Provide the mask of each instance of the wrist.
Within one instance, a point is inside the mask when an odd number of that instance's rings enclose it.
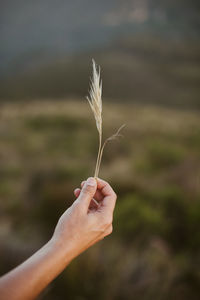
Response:
[[[75,252],[76,252],[71,242],[69,241],[64,241],[57,238],[53,236],[49,242],[46,244],[49,244],[50,250],[53,254],[54,255],[55,255],[61,259],[63,263],[68,264],[76,257]]]

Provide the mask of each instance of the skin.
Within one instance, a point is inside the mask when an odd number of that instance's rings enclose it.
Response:
[[[95,179],[91,177],[81,183],[81,188],[74,189],[74,194],[77,198],[69,209],[68,208],[60,218],[58,222],[51,240],[32,256],[19,266],[0,278],[0,290],[1,300],[26,300],[35,299],[48,284],[65,269],[70,262],[81,253],[108,235],[112,233],[112,227],[113,213],[116,201],[116,194],[108,183],[101,179]]]

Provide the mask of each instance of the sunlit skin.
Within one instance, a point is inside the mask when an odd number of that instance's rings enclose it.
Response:
[[[38,251],[26,261],[16,268],[0,278],[0,300],[22,300],[35,299],[41,292],[56,276],[62,272],[71,261],[81,253],[94,244],[101,240],[112,232],[112,227],[113,213],[116,201],[116,195],[112,188],[106,181],[99,179],[95,179],[91,177],[81,183],[81,187],[74,190],[76,199],[70,208],[68,208],[60,218],[57,224],[52,238]]]

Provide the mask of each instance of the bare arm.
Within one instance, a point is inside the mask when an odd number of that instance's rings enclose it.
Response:
[[[85,250],[112,232],[112,220],[116,199],[116,195],[108,183],[100,179],[96,180],[91,178],[82,183],[82,190],[77,188],[74,192],[77,199],[69,209],[63,214],[59,220],[52,238],[47,244],[22,264],[7,274],[0,278],[0,290],[1,300],[24,300],[35,299],[46,286],[77,256]],[[91,199],[96,199],[96,202]]]

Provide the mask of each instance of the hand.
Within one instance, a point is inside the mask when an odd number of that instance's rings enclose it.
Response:
[[[108,183],[103,180],[90,177],[87,181],[83,181],[81,185],[82,189],[75,189],[74,193],[77,198],[71,207],[65,211],[59,220],[52,239],[61,247],[66,248],[66,253],[69,252],[69,246],[71,250],[73,258],[112,232],[112,227],[113,213],[116,201],[116,194]]]
[[[74,258],[89,247],[103,238],[112,232],[112,220],[116,199],[116,195],[108,183],[100,179],[90,178],[81,184],[82,189],[76,189],[74,192],[77,198],[71,207],[63,214],[59,220],[52,238],[49,242],[45,245],[27,260],[19,266],[7,274],[0,278],[0,294],[2,300],[13,299],[11,300],[28,299],[35,299],[40,293],[70,262]]]

